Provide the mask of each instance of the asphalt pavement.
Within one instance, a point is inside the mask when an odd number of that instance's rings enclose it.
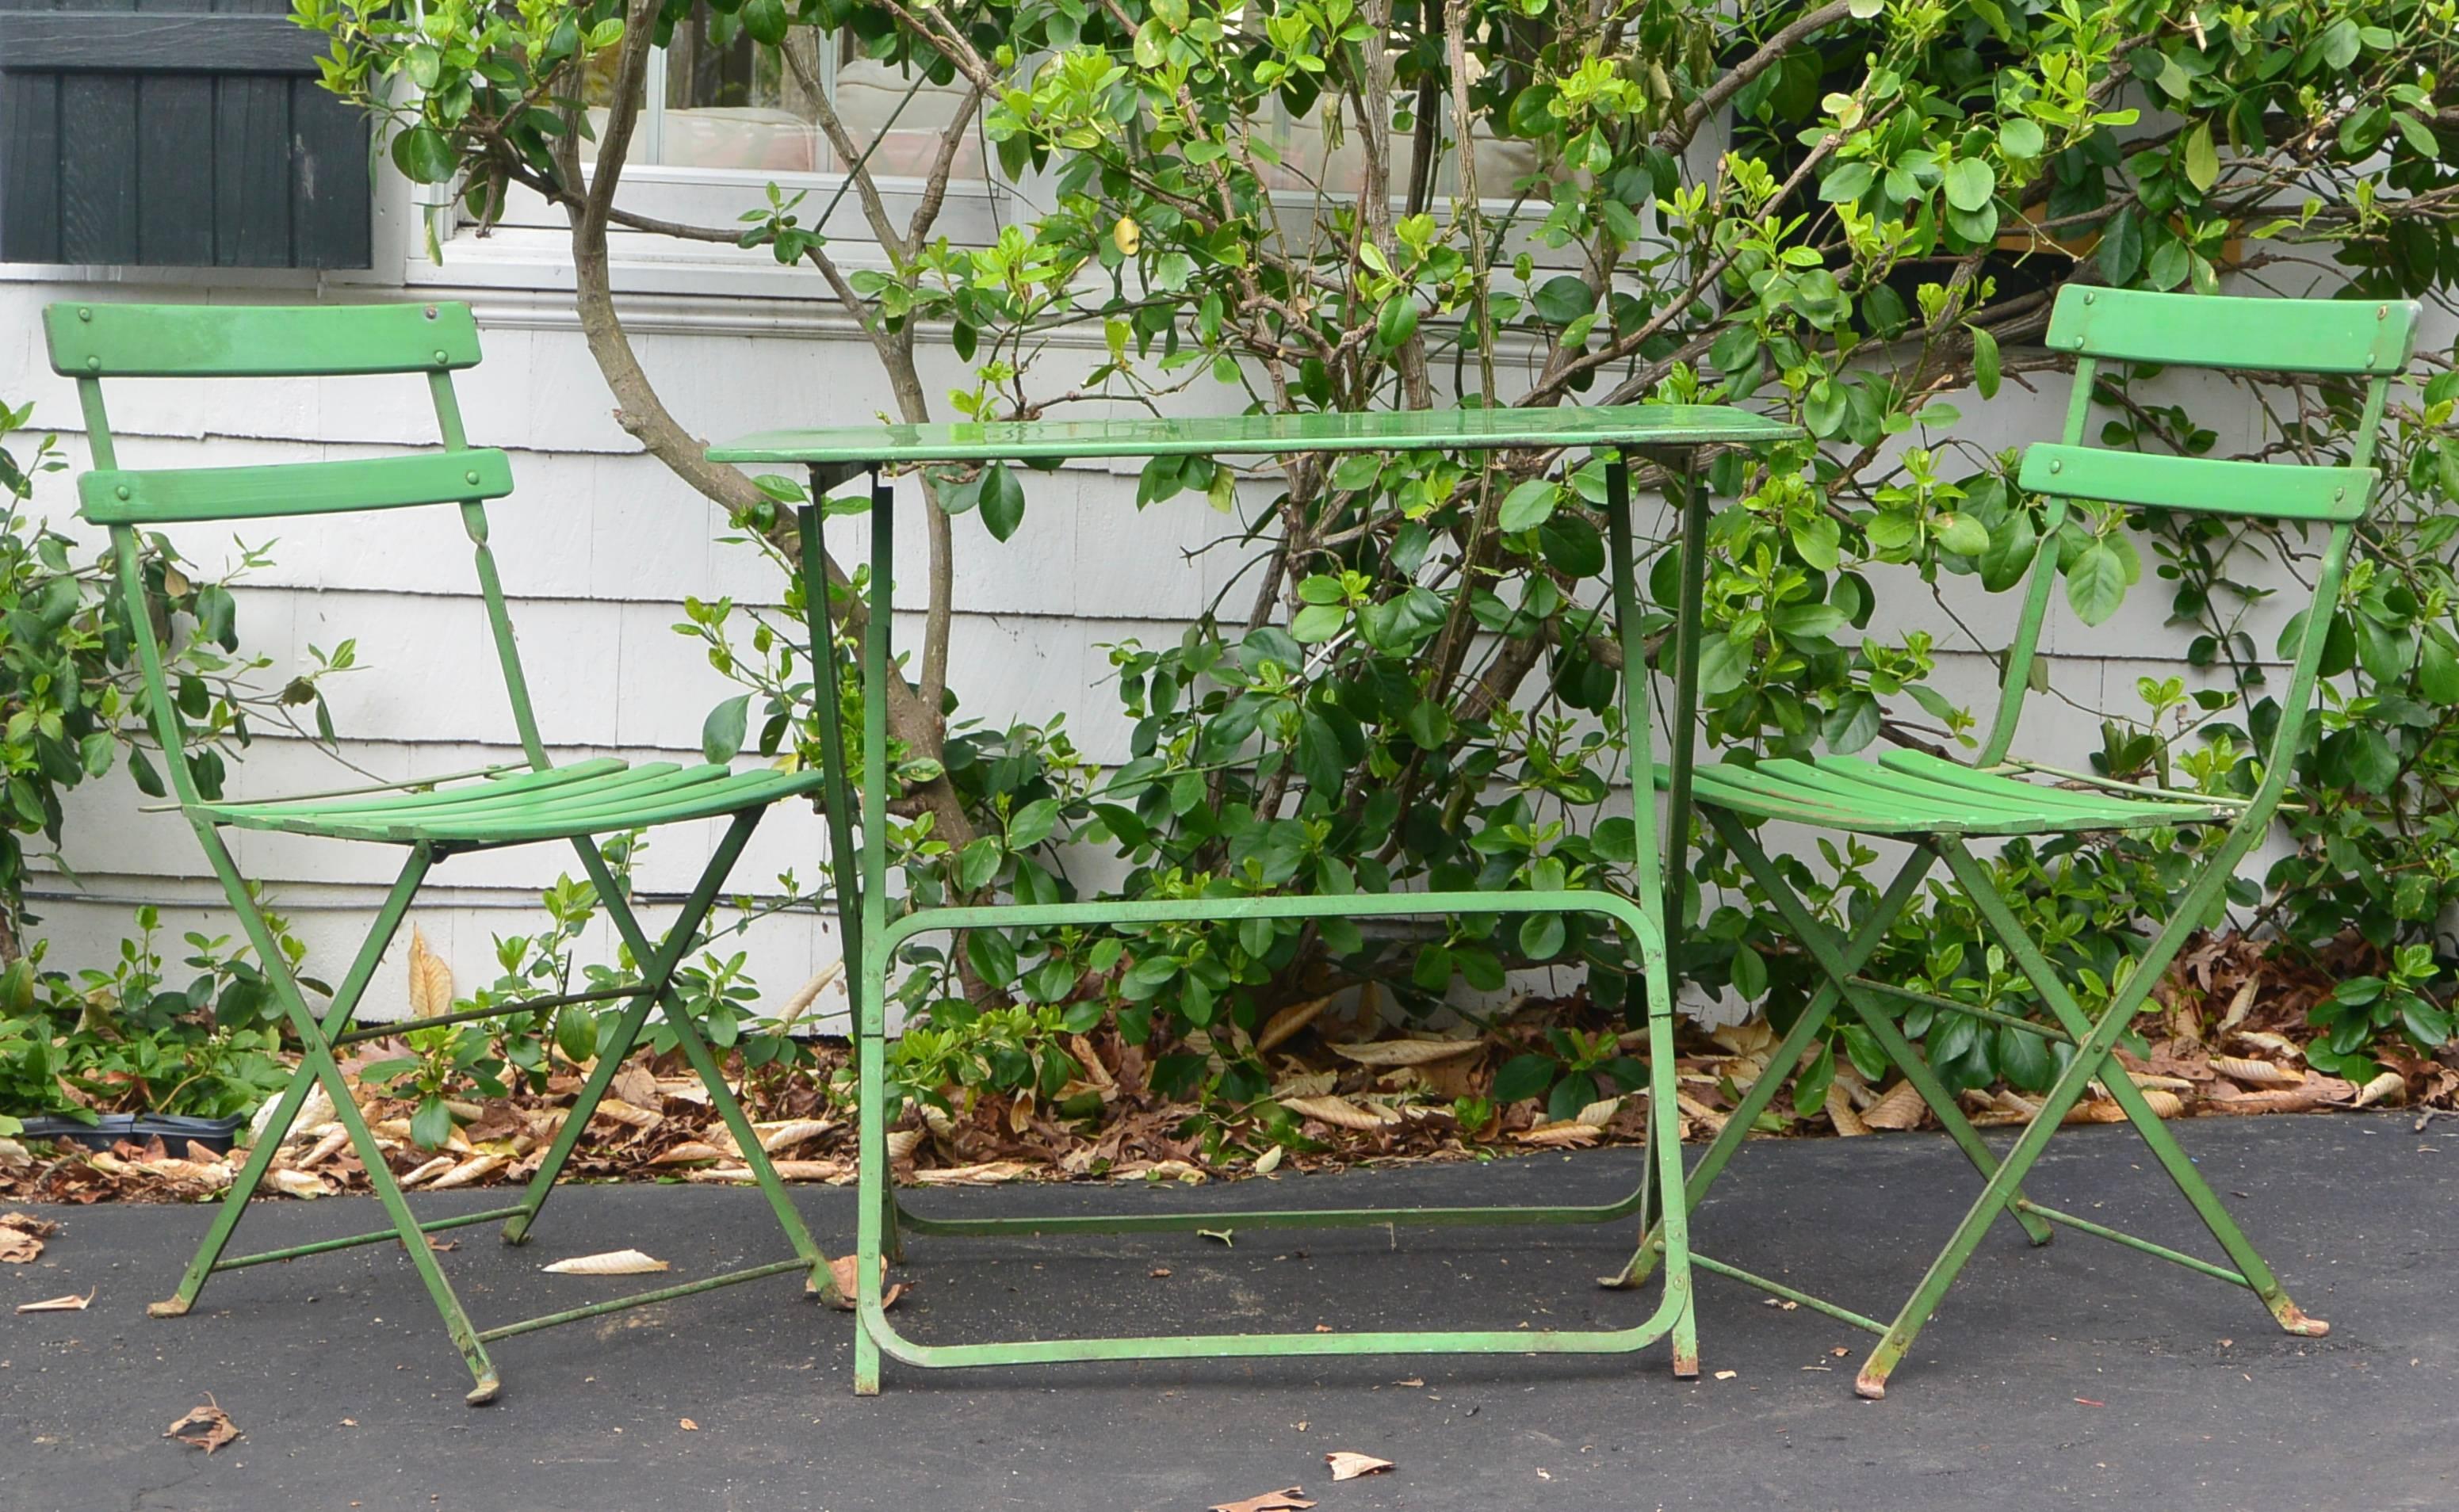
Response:
[[[2246,1292],[2073,1231],[2036,1250],[2002,1222],[1878,1403],[1850,1390],[1865,1334],[1718,1277],[1701,1277],[1702,1378],[1676,1382],[1662,1345],[1633,1356],[1253,1360],[925,1372],[889,1362],[884,1396],[851,1396],[850,1319],[808,1301],[790,1274],[502,1341],[500,1400],[467,1408],[468,1378],[405,1257],[377,1246],[220,1275],[186,1319],[149,1320],[143,1305],[170,1292],[206,1219],[200,1208],[133,1205],[35,1209],[63,1226],[35,1263],[0,1269],[0,1510],[488,1512],[855,1509],[1189,1512],[1295,1485],[1322,1509],[1897,1508],[2459,1508],[2459,1128],[2397,1114],[2189,1121],[2176,1131],[2306,1311],[2334,1324],[2326,1339],[2287,1337]],[[1628,1325],[1653,1301],[1593,1284],[1621,1263],[1626,1228],[1237,1230],[1228,1242],[1193,1236],[913,1242],[896,1316],[916,1338],[939,1343],[1033,1334]],[[1699,1248],[1884,1318],[1908,1292],[1978,1184],[1944,1138],[1921,1134],[1753,1144],[1698,1215]],[[641,1280],[542,1275],[553,1259],[632,1247],[669,1261],[679,1282],[787,1252],[757,1193],[688,1185],[568,1187],[517,1250],[473,1226],[442,1259],[481,1325],[640,1289]],[[1608,1200],[1629,1187],[1638,1154],[1622,1149],[1182,1189],[1090,1185],[920,1191],[918,1208],[956,1212]],[[2217,1252],[2127,1127],[2068,1129],[2028,1186],[2041,1200],[2201,1254]],[[379,1226],[371,1200],[261,1203],[238,1236],[242,1249],[297,1243]],[[209,1393],[243,1435],[211,1457],[161,1435]],[[851,1235],[851,1190],[814,1187],[797,1199],[831,1249]],[[1389,1459],[1388,1472],[1334,1484],[1329,1451]],[[92,1290],[89,1311],[14,1315],[17,1302]],[[427,1213],[502,1205],[501,1192],[425,1198]]]

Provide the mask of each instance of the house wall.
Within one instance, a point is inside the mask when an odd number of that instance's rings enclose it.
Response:
[[[476,308],[487,359],[459,385],[473,442],[511,452],[519,491],[494,508],[494,537],[542,724],[558,755],[696,760],[702,718],[730,688],[675,626],[685,596],[774,604],[779,575],[621,430],[573,317],[560,238],[529,226],[449,241],[440,265],[423,256],[406,193],[382,198],[376,274],[356,277],[0,266],[0,394],[36,401],[36,424],[59,430],[74,463],[87,465],[73,391],[44,362],[38,311],[50,300],[468,299]],[[1132,506],[1136,464],[1089,462],[1032,477],[1023,529],[1002,546],[970,514],[955,521],[960,586],[950,665],[965,716],[994,722],[1062,712],[1082,751],[1100,763],[1126,756],[1103,643],[1175,637],[1183,617],[1230,584],[1243,562],[1226,521],[1188,496],[1138,514]],[[334,720],[361,766],[386,779],[517,758],[457,519],[440,509],[241,531],[251,543],[272,538],[273,566],[250,577],[239,598],[242,645],[287,670],[318,646],[355,637],[363,669],[327,682]],[[618,284],[641,360],[685,425],[712,440],[758,428],[864,421],[892,403],[869,349],[829,307],[817,280],[755,255],[628,241],[618,257]],[[379,454],[432,439],[424,386],[408,380],[120,383],[107,388],[126,465],[221,464]],[[55,966],[106,962],[138,900],[164,904],[168,934],[232,930],[191,837],[175,813],[154,812],[118,772],[72,796],[66,846],[74,879],[53,872],[34,887]],[[2056,699],[2035,700],[2022,749],[2077,766],[2099,742],[2095,709],[2133,710],[2137,677],[2178,675],[2184,637],[2164,627],[2166,597],[2149,576],[2112,621],[2087,631],[2057,609],[2044,642]],[[494,976],[493,937],[536,927],[537,890],[573,866],[568,850],[536,847],[458,858],[439,870],[412,917],[468,991]],[[390,874],[389,851],[287,836],[238,833],[242,869],[266,882],[326,976],[338,976]],[[1923,624],[1942,631],[1944,691],[1986,711],[1996,672],[1909,573],[1882,584],[1880,626]],[[772,1004],[838,955],[833,922],[805,914],[767,919],[742,943]],[[735,874],[741,888],[765,891],[786,870],[810,879],[826,852],[818,817],[792,804],[771,813]],[[2056,430],[2065,383],[2053,378],[2040,393],[2009,389],[1987,407],[1965,395],[1957,442],[1990,451]],[[324,788],[358,780],[306,743],[265,730],[230,785],[240,794]],[[704,861],[715,832],[704,825],[658,831],[640,875],[652,898],[670,905]],[[1950,580],[1944,602],[1986,640],[2011,607]],[[211,568],[231,555],[231,532],[191,527],[170,533],[184,554]],[[2201,407],[2228,446],[2254,425],[2250,401],[2222,393]],[[368,999],[370,1017],[402,1012],[404,934]],[[898,550],[904,563],[923,561],[917,495],[905,487]],[[73,524],[70,485],[60,476],[44,483],[37,509]],[[953,352],[929,346],[925,381],[943,389],[962,376]],[[899,584],[900,635],[918,634],[919,572]],[[1053,356],[1052,374],[1101,360],[1091,349]],[[830,525],[841,549],[860,551],[862,522]],[[1227,394],[1198,395],[1187,409],[1230,408]],[[2254,629],[2268,650],[2277,616]]]

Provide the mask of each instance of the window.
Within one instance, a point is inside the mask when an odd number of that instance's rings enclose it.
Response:
[[[643,109],[631,158],[632,164],[767,176],[841,173],[850,169],[819,124],[823,104],[833,107],[856,154],[871,148],[869,167],[879,178],[926,178],[966,93],[958,84],[936,85],[898,65],[863,56],[860,40],[847,32],[823,37],[809,28],[794,28],[781,48],[758,47],[732,15],[714,12],[703,2],[677,28],[672,45],[652,54]],[[977,134],[958,151],[951,177],[977,181],[986,178],[981,139]],[[592,100],[602,101],[607,84],[601,66],[590,79]],[[602,123],[602,103],[592,114]]]

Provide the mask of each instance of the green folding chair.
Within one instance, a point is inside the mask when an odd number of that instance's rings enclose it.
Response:
[[[2180,794],[2045,766],[2007,756],[2032,673],[2037,640],[2055,578],[2053,551],[2041,551],[2031,570],[1993,726],[1972,766],[1914,751],[1708,765],[1695,771],[1696,803],[1809,953],[1825,979],[1686,1183],[1687,1203],[1695,1208],[1840,1002],[1864,1025],[1986,1180],[1984,1190],[1890,1325],[1698,1253],[1692,1260],[1881,1335],[1856,1379],[1860,1395],[1875,1398],[1998,1214],[2009,1212],[2036,1245],[2062,1224],[2253,1291],[2287,1333],[2321,1337],[2329,1326],[2299,1310],[2112,1053],[2182,944],[2210,917],[2238,864],[2264,835],[2289,778],[2355,534],[2379,474],[2369,464],[2391,377],[2407,367],[2418,311],[2412,303],[2197,297],[2069,287],[2059,293],[2047,345],[2078,358],[2063,441],[2028,449],[2019,484],[2049,501],[2042,541],[2051,542],[2071,498],[2327,527],[2327,539],[2280,718],[2250,797]],[[2060,973],[2009,910],[1967,843],[1977,837],[2050,836],[2182,826],[2225,827],[2168,918],[2097,1018],[2086,1013]],[[2365,406],[2344,467],[2208,460],[2085,447],[2094,373],[2102,361],[2366,379]],[[2019,1186],[2066,1116],[2097,1078],[2226,1253],[2220,1266],[2029,1200]],[[1935,863],[1943,862],[2058,1021],[2055,1028],[1878,981],[1860,974]],[[2046,1036],[2074,1053],[2004,1161],[1994,1157],[1890,1016],[1888,1004],[1913,1002]],[[1819,920],[1772,862],[1753,830],[1770,818],[1910,842],[1914,850],[1876,906],[1846,934]],[[1653,1262],[1647,1241],[1622,1280],[1635,1285]]]
[[[835,1302],[830,1270],[672,980],[762,813],[774,801],[819,788],[823,775],[597,759],[554,766],[537,730],[488,536],[484,503],[513,491],[507,455],[468,446],[451,375],[479,362],[478,333],[466,304],[358,306],[202,307],[56,304],[44,312],[53,369],[76,380],[95,468],[78,477],[81,514],[109,531],[148,706],[175,791],[303,1049],[302,1063],[218,1211],[174,1296],[148,1309],[157,1317],[184,1315],[213,1273],[387,1240],[403,1245],[476,1381],[470,1403],[492,1401],[500,1384],[486,1345],[516,1334],[769,1275],[803,1270],[809,1289]],[[416,782],[246,802],[204,791],[184,752],[184,719],[164,676],[139,529],[177,523],[296,516],[450,503],[459,505],[526,763]],[[412,1214],[334,1059],[336,1049],[395,1032],[391,1026],[352,1028],[353,1011],[431,867],[458,853],[543,841],[568,841],[642,974],[637,986],[557,995],[427,1018],[431,1026],[620,998],[629,1002],[518,1205],[420,1222]],[[440,1268],[428,1233],[502,1219],[506,1243],[520,1244],[653,1007],[658,1007],[708,1092],[791,1244],[795,1258],[483,1330],[473,1326]],[[228,468],[121,470],[99,383],[105,377],[294,377],[425,373],[443,438],[438,450],[375,459]],[[398,846],[407,855],[369,933],[321,1018],[310,1010],[221,832],[229,826]],[[313,1084],[324,1084],[392,1226],[381,1230],[227,1259],[221,1253]],[[601,856],[596,836],[721,815],[731,822],[662,943],[642,929]]]

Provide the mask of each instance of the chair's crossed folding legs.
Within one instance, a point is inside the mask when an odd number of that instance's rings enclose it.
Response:
[[[207,854],[264,968],[268,982],[303,1047],[302,1063],[221,1204],[174,1297],[148,1308],[156,1317],[186,1313],[211,1275],[225,1270],[385,1241],[402,1243],[475,1380],[467,1399],[474,1405],[494,1399],[500,1382],[486,1347],[492,1341],[566,1322],[788,1271],[807,1271],[807,1289],[837,1301],[827,1259],[808,1230],[697,1025],[673,990],[673,978],[761,813],[757,808],[737,813],[662,944],[654,944],[641,926],[590,838],[573,842],[603,905],[643,971],[640,986],[575,998],[629,998],[628,1005],[518,1205],[418,1222],[334,1059],[336,1047],[399,1031],[396,1025],[351,1031],[351,1016],[439,851],[432,844],[416,844],[321,1022],[311,1012],[219,833],[208,824],[197,826]],[[473,1323],[445,1275],[426,1236],[431,1233],[502,1219],[506,1243],[522,1243],[620,1065],[637,1043],[653,1007],[661,1008],[791,1243],[795,1258],[482,1330]],[[392,1225],[390,1228],[224,1259],[221,1253],[314,1085],[324,1086]],[[463,1017],[489,1017],[530,1011],[530,1004],[512,1004]]]
[[[1984,1189],[1891,1324],[1886,1324],[1693,1251],[1697,1268],[1750,1283],[1881,1336],[1856,1378],[1860,1395],[1881,1398],[1891,1375],[1998,1215],[2011,1214],[2036,1245],[2049,1240],[2052,1223],[2073,1228],[2255,1292],[2285,1332],[2309,1337],[2328,1334],[2328,1324],[2299,1310],[2113,1055],[2116,1044],[2200,915],[2198,881],[2097,1020],[2087,1015],[1996,890],[1985,866],[1955,837],[1934,836],[1908,859],[1879,904],[1847,939],[1818,920],[1777,871],[1746,825],[1712,808],[1705,811],[1827,977],[1686,1183],[1684,1203],[1694,1209],[1840,1000],[1855,1012],[1985,1179]],[[1943,860],[2060,1023],[2058,1029],[1937,998],[1932,1005],[2016,1026],[2074,1047],[2074,1055],[2004,1160],[1995,1157],[1876,998],[1888,996],[1922,998],[1856,976],[1902,911],[1935,860]],[[2104,1086],[2234,1264],[2226,1268],[2029,1200],[2020,1186],[2064,1119],[2096,1080]],[[1653,1264],[1652,1232],[1618,1283],[1635,1284]],[[2223,873],[2234,857],[2216,857],[2207,877]]]

